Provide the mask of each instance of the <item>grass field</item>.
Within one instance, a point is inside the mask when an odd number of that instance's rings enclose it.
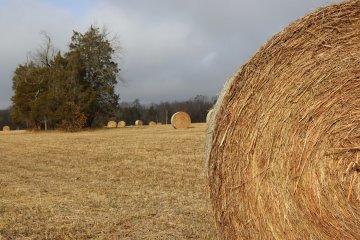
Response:
[[[204,174],[204,143],[206,124],[192,124],[192,128],[185,130],[174,130],[171,126],[141,127],[128,127],[124,129],[106,129],[76,133],[46,132],[31,133],[23,132],[0,133],[0,239],[212,239],[216,239],[215,227],[209,201],[207,183]]]

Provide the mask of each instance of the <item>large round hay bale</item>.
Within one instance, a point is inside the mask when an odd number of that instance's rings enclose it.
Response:
[[[117,127],[120,128],[124,128],[126,126],[126,122],[124,121],[120,121],[117,123]]]
[[[213,109],[210,109],[207,114],[206,117],[206,123],[209,123],[211,118],[214,111]]]
[[[117,127],[117,123],[114,121],[109,121],[107,125],[107,128],[116,128]]]
[[[360,1],[355,0],[329,6],[318,10],[293,23],[270,40],[227,81],[215,107],[215,116],[211,121],[208,131],[207,146],[208,170],[212,204],[214,209],[217,223],[222,239],[360,239],[360,107]]]
[[[3,132],[9,132],[10,131],[10,127],[8,126],[3,126],[3,130],[2,128]]]
[[[156,122],[152,121],[150,121],[149,124],[149,126],[156,126],[157,125]]]
[[[135,126],[143,126],[143,121],[141,120],[136,120],[135,122]]]
[[[191,123],[191,119],[189,115],[185,112],[176,112],[171,118],[171,122],[172,126],[176,129],[185,129],[189,127]]]

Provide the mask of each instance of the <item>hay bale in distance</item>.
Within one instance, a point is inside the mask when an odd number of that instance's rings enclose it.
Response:
[[[172,126],[176,129],[185,129],[189,127],[191,123],[191,119],[189,115],[185,112],[176,112],[171,118],[171,122]]]
[[[135,122],[135,126],[143,126],[143,121],[141,120],[136,120]]]
[[[351,0],[320,9],[295,22],[271,39],[227,81],[215,107],[216,119],[212,118],[208,129],[207,148],[208,169],[211,199],[219,231],[222,239],[360,239],[360,164],[359,160],[360,130],[360,34],[360,0]]]
[[[5,132],[9,132],[10,131],[10,127],[8,126],[3,126],[3,127],[2,131]]]
[[[124,121],[119,121],[117,125],[118,128],[124,128],[126,126],[126,122]]]
[[[149,126],[156,126],[158,124],[156,122],[152,121],[150,121],[149,124]]]
[[[117,123],[114,121],[109,121],[107,125],[107,128],[116,128],[117,127]]]

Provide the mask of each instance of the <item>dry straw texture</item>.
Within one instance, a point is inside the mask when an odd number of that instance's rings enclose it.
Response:
[[[136,120],[135,122],[135,126],[142,126],[143,125],[143,121],[141,120]]]
[[[320,9],[295,22],[270,40],[229,80],[220,96],[211,120],[212,126],[208,131],[207,149],[209,177],[212,203],[219,231],[223,239],[360,239],[360,71],[360,1],[348,1]]]
[[[185,129],[189,127],[191,123],[191,119],[189,115],[185,112],[176,112],[171,118],[171,122],[172,126],[176,129]]]
[[[207,114],[206,118],[206,122],[209,123],[211,118],[212,113],[213,115],[214,110],[212,109],[210,109]]]
[[[126,122],[124,121],[119,121],[117,125],[118,128],[124,128],[126,126]]]
[[[108,128],[116,128],[117,127],[117,123],[114,121],[109,121],[107,125]]]
[[[197,240],[217,240],[214,219],[209,217],[213,215],[208,194],[207,180],[202,176],[202,157],[204,149],[204,140],[205,124],[194,124],[193,128],[175,133],[171,125],[143,128],[125,128],[118,131],[101,130],[76,132],[71,134],[54,131],[35,133],[28,132],[5,134],[0,134],[0,240],[66,240],[74,239],[81,240],[183,240],[188,239]]]
[[[157,125],[156,122],[152,121],[150,121],[149,124],[149,126],[156,126]]]
[[[10,131],[10,127],[8,126],[4,126],[3,128],[3,132],[7,132]]]

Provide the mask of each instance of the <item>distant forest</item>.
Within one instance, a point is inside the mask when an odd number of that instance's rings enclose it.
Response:
[[[216,101],[216,97],[209,98],[209,97],[201,95],[197,95],[197,96],[186,101],[163,102],[158,104],[142,105],[139,100],[136,100],[131,103],[121,103],[120,106],[119,111],[115,114],[111,120],[117,121],[122,120],[126,121],[127,125],[134,125],[134,122],[138,119],[142,119],[146,125],[150,121],[160,122],[164,124],[166,123],[170,123],[170,119],[172,115],[178,111],[184,111],[188,113],[191,117],[192,122],[205,122],[207,113],[212,107]]]
[[[169,123],[172,115],[178,111],[185,111],[189,113],[193,122],[205,122],[207,112],[212,106],[217,98],[200,95],[186,101],[176,102],[166,102],[144,105],[137,99],[130,103],[120,102],[120,97],[115,92],[115,87],[118,82],[120,69],[116,60],[120,48],[116,40],[110,39],[107,30],[92,26],[84,33],[74,31],[68,46],[68,52],[62,53],[55,49],[49,36],[43,32],[44,41],[42,47],[29,57],[26,63],[18,65],[12,78],[14,94],[11,99],[13,105],[9,109],[0,111],[0,127],[8,125],[13,129],[60,129],[68,131],[76,131],[82,128],[93,128],[105,126],[109,120],[126,121],[127,125],[133,125],[136,120],[143,120],[145,124],[150,121]]]
[[[200,95],[197,96],[188,100],[184,101],[163,102],[155,104],[143,104],[137,99],[132,102],[121,102],[117,110],[110,116],[106,114],[101,117],[98,117],[98,126],[105,126],[109,120],[119,121],[121,120],[125,121],[129,125],[134,125],[135,121],[139,119],[143,120],[146,125],[150,121],[160,122],[164,124],[166,123],[170,123],[170,119],[173,114],[178,111],[185,111],[191,116],[192,122],[205,122],[208,110],[212,108],[216,100],[216,97],[211,97]],[[4,110],[0,110],[0,127],[7,125],[11,127],[11,129],[25,129],[28,127],[23,123],[15,123],[11,117],[12,107]],[[36,127],[44,130],[44,125],[42,124]],[[58,126],[54,125],[49,127],[49,129],[54,129]]]

